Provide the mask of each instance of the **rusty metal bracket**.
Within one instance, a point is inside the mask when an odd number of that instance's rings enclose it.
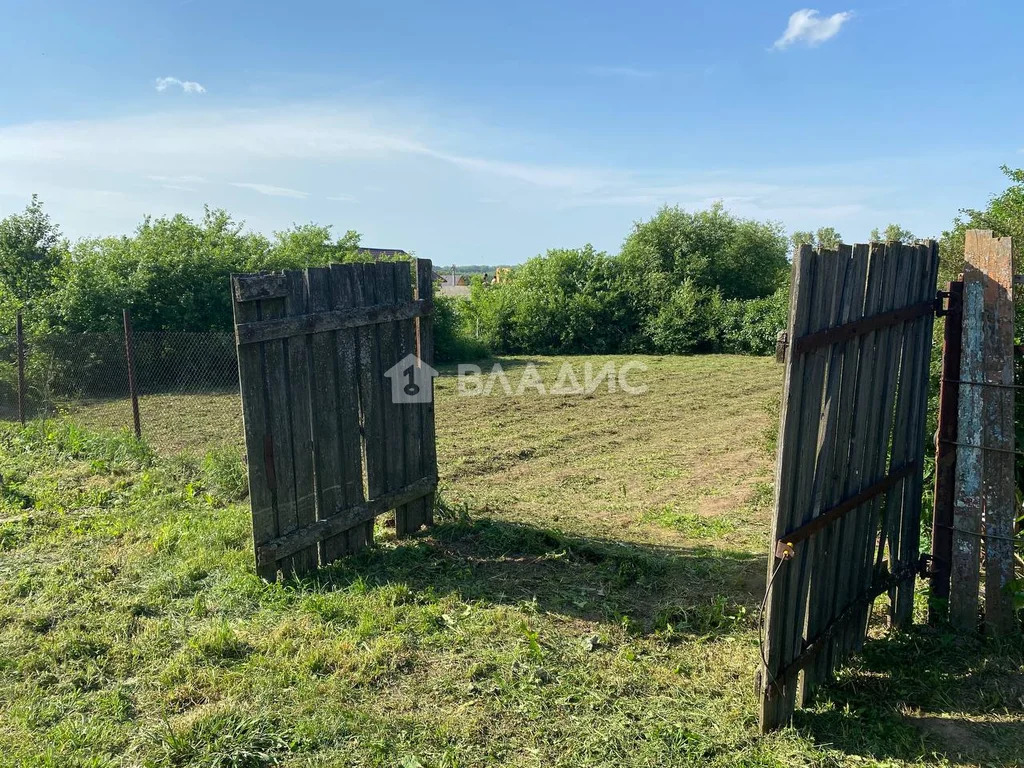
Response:
[[[820,348],[847,341],[862,335],[904,322],[908,322],[935,312],[935,300],[927,300],[893,310],[862,318],[846,323],[810,333],[791,341],[792,354],[804,354]]]
[[[782,560],[794,555],[794,545],[808,538],[873,498],[889,490],[898,482],[913,472],[917,466],[917,461],[911,461],[892,471],[886,477],[813,518],[808,522],[777,540],[775,548],[775,557]]]

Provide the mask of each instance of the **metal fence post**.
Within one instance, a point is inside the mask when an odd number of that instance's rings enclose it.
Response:
[[[935,452],[935,472],[931,558],[931,572],[929,622],[933,624],[943,621],[947,612],[950,589],[950,576],[953,551],[953,537],[958,425],[959,382],[962,347],[962,315],[963,281],[949,282],[947,290],[948,307],[945,311]]]
[[[126,307],[123,311],[123,319],[126,355],[129,390],[132,404],[134,431],[137,439],[141,438],[141,424],[135,373],[134,344],[130,311]]]
[[[18,377],[18,407],[20,423],[23,427],[26,422],[26,391],[25,368],[25,352],[23,318],[22,313],[18,312],[16,318],[17,369]]]

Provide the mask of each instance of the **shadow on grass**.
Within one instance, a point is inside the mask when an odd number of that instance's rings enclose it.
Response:
[[[958,637],[922,626],[910,632],[867,641],[862,654],[841,671],[816,708],[796,713],[795,725],[819,743],[828,743],[848,754],[876,760],[887,759],[918,760],[941,757],[956,764],[1018,764],[1024,754],[1024,644],[1020,640],[1001,643]]]
[[[488,518],[462,517],[436,525],[426,533],[395,546],[377,546],[351,558],[342,559],[305,580],[293,582],[299,588],[329,589],[347,587],[358,580],[370,586],[399,583],[438,594],[458,593],[463,600],[510,605],[534,602],[538,610],[593,621],[625,621],[633,632],[652,632],[670,627],[678,633],[697,635],[720,635],[752,623],[764,589],[764,559],[747,553],[710,548],[675,549],[619,543],[565,535],[558,531]]]

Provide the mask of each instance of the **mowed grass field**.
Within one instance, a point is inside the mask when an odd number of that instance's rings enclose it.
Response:
[[[144,444],[110,430],[126,425],[124,402],[92,404],[63,421],[0,430],[0,766],[551,766],[1016,764],[1024,739],[1024,648],[953,639],[927,629],[889,638],[879,625],[862,656],[787,730],[762,738],[757,732],[753,674],[759,659],[756,618],[764,587],[780,368],[765,358],[642,358],[648,369],[629,378],[648,387],[642,396],[599,389],[591,395],[518,395],[460,396],[451,372],[437,380],[437,433],[442,492],[434,529],[398,542],[384,518],[377,524],[377,547],[298,581],[266,585],[252,574],[250,514],[245,501],[238,402],[235,395],[143,398]],[[599,367],[617,358],[505,359],[512,388],[532,361],[550,387],[564,362]]]

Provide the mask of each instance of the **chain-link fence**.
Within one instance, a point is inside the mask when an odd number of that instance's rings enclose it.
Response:
[[[140,434],[162,453],[203,452],[216,446],[243,444],[234,336],[228,333],[134,332],[130,360],[124,332],[72,334],[25,334],[22,346],[24,377],[19,378],[17,337],[0,335],[0,420],[20,419],[19,391],[24,399],[24,418],[34,419],[64,416],[93,429],[134,430],[132,379],[139,412]]]

